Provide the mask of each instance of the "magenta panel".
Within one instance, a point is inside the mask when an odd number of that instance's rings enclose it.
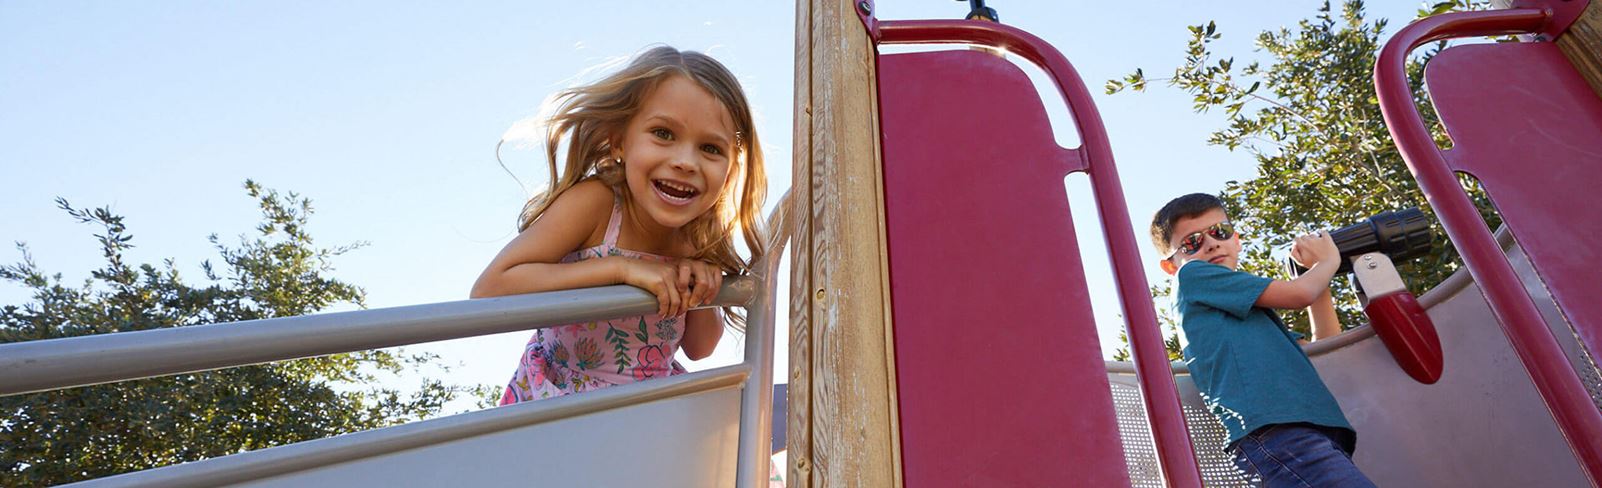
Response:
[[[1455,147],[1444,153],[1453,168],[1479,178],[1566,317],[1593,353],[1602,352],[1602,293],[1602,282],[1594,273],[1602,258],[1602,207],[1593,198],[1602,188],[1602,103],[1553,43],[1500,43],[1458,46],[1443,51],[1427,65],[1426,76],[1430,94]]]
[[[906,486],[1128,486],[1128,476],[1063,181],[1070,169],[1082,167],[1078,153],[1057,147],[1040,98],[1025,74],[1010,62],[984,51],[959,50],[879,56],[878,62],[890,276],[903,467]]]

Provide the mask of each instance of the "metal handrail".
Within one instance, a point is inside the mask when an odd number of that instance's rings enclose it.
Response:
[[[409,306],[42,340],[0,345],[0,396],[26,393],[365,350],[461,338],[646,314],[658,310],[657,300],[648,292],[629,286],[611,286]],[[757,294],[757,281],[746,276],[727,280],[714,301],[714,306],[747,306]]]
[[[0,396],[10,395],[356,351],[484,335],[645,314],[657,309],[656,297],[638,288],[619,285],[442,303],[45,340],[0,345]],[[730,278],[709,306],[743,306],[749,311],[745,354],[741,365],[599,390],[506,409],[476,412],[81,482],[88,486],[207,486],[240,482],[509,429],[738,385],[742,387],[736,480],[739,487],[757,487],[769,477],[776,276],[780,258],[791,232],[788,192],[768,221],[774,225],[766,254],[756,263],[753,276]]]
[[[1503,10],[1451,13],[1419,19],[1396,33],[1379,52],[1374,71],[1376,91],[1386,125],[1406,163],[1477,283],[1513,348],[1570,447],[1594,485],[1602,482],[1602,419],[1574,368],[1567,362],[1553,359],[1566,357],[1507,258],[1502,252],[1463,189],[1419,114],[1407,76],[1406,64],[1409,52],[1432,41],[1454,38],[1538,32],[1546,28],[1552,17],[1550,9],[1516,8]]]
[[[748,307],[744,363],[752,370],[745,382],[742,398],[738,454],[736,466],[736,487],[748,488],[766,486],[770,475],[773,381],[774,367],[773,354],[775,339],[775,309],[778,267],[785,247],[793,231],[792,218],[796,213],[789,207],[795,203],[787,191],[781,198],[767,221],[771,227],[771,234],[764,237],[769,246],[754,268],[753,278],[758,281],[762,293],[756,293]]]

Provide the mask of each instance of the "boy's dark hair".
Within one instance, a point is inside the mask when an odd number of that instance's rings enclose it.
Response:
[[[1173,252],[1170,242],[1174,227],[1178,220],[1199,215],[1213,209],[1223,209],[1224,205],[1221,199],[1211,194],[1201,193],[1193,193],[1176,198],[1170,201],[1157,211],[1152,220],[1150,231],[1153,243],[1161,256]]]

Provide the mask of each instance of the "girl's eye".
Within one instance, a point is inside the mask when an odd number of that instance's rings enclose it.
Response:
[[[673,140],[673,133],[666,129],[660,128],[652,129],[651,133],[656,137],[660,139],[667,140]]]
[[[721,147],[711,144],[706,144],[701,146],[701,150],[709,154],[716,155],[722,155],[723,151]]]

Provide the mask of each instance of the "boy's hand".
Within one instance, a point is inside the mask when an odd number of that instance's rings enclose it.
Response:
[[[1333,262],[1339,260],[1339,251],[1328,233],[1321,231],[1316,232],[1296,238],[1291,249],[1291,258],[1299,265],[1309,268],[1318,263]]]

